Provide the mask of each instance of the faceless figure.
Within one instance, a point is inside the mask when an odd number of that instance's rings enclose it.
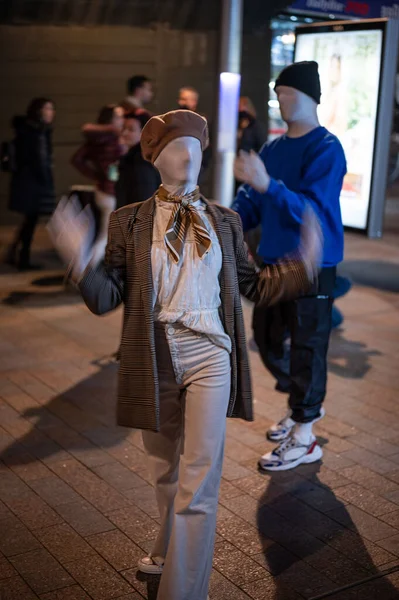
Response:
[[[62,206],[59,217],[53,221],[53,232],[64,258],[72,263],[73,275],[88,307],[96,314],[104,314],[124,304],[125,316],[121,343],[117,419],[119,425],[143,429],[142,439],[155,489],[160,517],[160,529],[150,555],[139,559],[138,568],[145,573],[162,575],[157,600],[206,600],[211,571],[219,485],[222,471],[226,416],[252,417],[248,361],[240,293],[251,300],[268,302],[297,293],[315,277],[321,241],[317,220],[312,212],[306,219],[299,257],[282,259],[281,264],[259,273],[250,261],[244,244],[240,217],[233,212],[208,202],[201,196],[197,183],[203,152],[208,140],[206,119],[191,111],[174,111],[151,119],[143,129],[141,144],[143,154],[160,172],[162,184],[154,196],[145,202],[126,206],[111,215],[108,243],[104,262],[96,263],[90,256],[88,241],[91,227],[87,213],[76,213],[76,207]]]
[[[200,141],[193,137],[184,136],[172,140],[161,152],[154,163],[155,167],[159,170],[161,177],[163,187],[172,195],[177,196],[182,196],[190,193],[196,188],[202,161],[202,153]]]
[[[262,456],[259,464],[266,472],[292,469],[304,463],[317,462],[324,453],[311,428],[324,414],[323,402],[326,394],[327,378],[327,354],[331,325],[331,309],[333,300],[337,265],[343,258],[344,239],[340,203],[340,195],[346,170],[346,161],[342,146],[335,134],[319,124],[317,110],[322,97],[317,62],[303,61],[287,66],[277,78],[275,86],[282,117],[287,125],[287,132],[264,146],[258,154],[241,152],[235,164],[235,177],[245,184],[238,191],[232,208],[240,214],[245,233],[257,228],[261,230],[256,249],[260,264],[278,264],[278,256],[289,254],[299,241],[306,207],[311,206],[318,216],[326,242],[323,253],[322,268],[312,288],[298,298],[273,306],[255,306],[253,321],[254,338],[265,366],[277,380],[276,389],[288,395],[288,409],[286,415],[268,429],[267,438],[279,443],[278,447]],[[336,68],[332,74],[334,86],[338,84],[340,72]],[[275,321],[279,321],[279,327],[271,326]]]

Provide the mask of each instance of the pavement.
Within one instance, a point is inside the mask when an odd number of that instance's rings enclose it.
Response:
[[[100,318],[90,314],[75,291],[62,287],[63,271],[41,227],[35,240],[35,259],[45,261],[46,271],[22,274],[2,265],[0,274],[0,600],[135,600],[156,598],[157,578],[141,575],[136,570],[137,559],[149,550],[159,527],[159,517],[143,451],[140,432],[115,426],[116,365],[108,358],[117,349],[121,325],[121,311]],[[325,455],[321,463],[299,467],[294,471],[269,475],[257,472],[257,458],[273,446],[265,440],[265,430],[285,412],[285,397],[274,390],[274,382],[264,368],[252,343],[250,352],[254,387],[256,420],[251,424],[229,419],[210,596],[212,600],[370,600],[399,599],[399,248],[397,233],[390,231],[383,240],[372,241],[355,234],[347,234],[345,271],[353,278],[354,288],[337,303],[346,318],[341,329],[333,332],[330,349],[326,416],[315,428]],[[0,236],[3,247],[13,232],[3,227]],[[250,339],[251,306],[244,306]]]

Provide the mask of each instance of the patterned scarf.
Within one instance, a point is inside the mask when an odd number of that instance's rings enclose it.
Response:
[[[166,230],[164,238],[167,247],[175,263],[178,263],[182,255],[184,243],[188,227],[190,223],[193,229],[196,246],[199,257],[202,259],[210,249],[211,245],[211,239],[198,210],[192,204],[200,199],[199,187],[189,194],[181,196],[175,196],[171,195],[161,185],[157,192],[157,197],[162,201],[171,202],[177,204],[174,208]]]

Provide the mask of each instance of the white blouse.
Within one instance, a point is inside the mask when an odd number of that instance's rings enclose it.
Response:
[[[206,205],[199,199],[194,205],[201,212],[201,216],[210,235],[212,243],[210,250],[202,259],[198,256],[192,228],[188,227],[183,249],[182,257],[178,264],[174,262],[163,238],[175,204],[156,199],[151,256],[152,264],[154,320],[166,324],[178,323],[193,331],[207,335],[213,343],[231,352],[231,340],[224,330],[219,313],[219,308],[221,303],[220,294],[219,276],[222,265],[222,253],[218,239],[206,212]]]

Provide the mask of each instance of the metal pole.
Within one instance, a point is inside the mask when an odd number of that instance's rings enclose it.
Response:
[[[225,206],[230,206],[233,199],[234,189],[234,176],[233,169],[236,152],[236,136],[238,119],[239,78],[240,74],[242,38],[243,0],[223,0],[220,55],[220,73],[218,103],[217,134],[215,147],[215,169],[213,185],[213,198],[216,202]]]

